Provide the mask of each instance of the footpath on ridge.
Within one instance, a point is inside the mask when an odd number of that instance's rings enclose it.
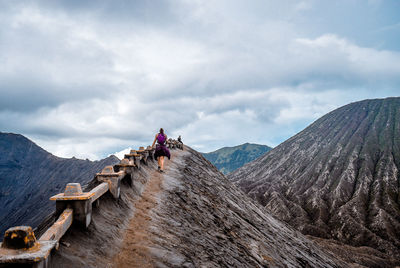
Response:
[[[167,158],[164,163],[165,173],[161,173],[156,170],[152,171],[149,175],[151,179],[147,183],[140,199],[136,200],[134,204],[135,211],[133,216],[129,223],[128,228],[125,232],[122,244],[120,249],[113,259],[113,267],[144,267],[153,267],[154,265],[150,253],[151,242],[150,239],[151,233],[149,229],[152,220],[151,216],[152,210],[160,203],[160,194],[162,193],[163,189],[164,174],[169,174],[170,176],[174,176],[173,172],[170,168],[170,162]],[[181,158],[182,154],[179,152],[171,150],[171,158],[174,159],[174,162],[178,162],[176,158]]]
[[[322,249],[299,232],[274,218],[235,186],[199,153],[186,146],[183,150],[171,150],[171,160],[165,160],[165,173],[158,173],[156,161],[150,161],[136,172],[132,185],[123,182],[121,186],[121,196],[117,201],[109,194],[105,195],[100,204],[101,209],[94,209],[92,222],[87,230],[72,229],[62,238],[59,249],[52,258],[52,267],[350,267]]]
[[[130,219],[135,215],[136,203],[138,214],[137,220],[144,220],[140,212],[151,208],[147,205],[147,195],[142,195],[146,184],[150,192],[158,180],[151,178],[156,176],[155,172],[157,164],[154,158],[155,148],[148,146],[147,148],[141,147],[137,150],[132,150],[118,163],[104,167],[99,173],[95,173],[93,179],[82,189],[80,183],[68,183],[65,187],[64,192],[51,196],[50,200],[55,201],[55,212],[43,219],[41,224],[35,230],[28,226],[16,226],[8,228],[0,245],[0,267],[18,267],[22,266],[39,268],[58,267],[110,267],[113,263],[114,256],[119,253],[125,234],[125,230],[129,229]],[[171,149],[183,149],[183,143],[169,138],[166,145]]]
[[[278,267],[287,266],[297,267],[301,266],[316,267],[345,267],[345,264],[319,249],[315,244],[299,233],[268,215],[248,197],[234,186],[213,166],[198,153],[187,146],[184,151],[173,149],[171,161],[166,160],[165,174],[154,170],[149,174],[150,178],[139,200],[134,201],[134,213],[124,233],[122,242],[112,261],[112,267]]]

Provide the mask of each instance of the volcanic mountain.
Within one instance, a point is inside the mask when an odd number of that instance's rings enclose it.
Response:
[[[263,156],[230,174],[229,178],[249,195],[263,205],[277,217],[295,227],[303,233],[322,238],[336,240],[352,246],[365,246],[379,250],[383,254],[379,258],[388,260],[393,258],[397,266],[400,262],[400,98],[387,98],[361,101],[344,106],[327,114],[293,137],[278,146]]]
[[[249,162],[254,160],[262,155],[272,149],[271,147],[264,145],[246,143],[244,144],[232,147],[225,147],[212,152],[207,153],[203,153],[203,156],[218,168],[222,173],[227,174],[241,167],[245,164]]]
[[[121,184],[121,196],[117,201],[108,193],[101,197],[100,206],[93,208],[92,222],[86,231],[73,225],[61,240],[60,247],[51,258],[51,267],[188,267],[349,267],[345,263],[323,250],[315,243],[297,231],[271,216],[266,210],[242,192],[224,176],[199,153],[186,146],[184,150],[171,150],[171,160],[167,160],[164,173],[157,172],[157,161],[149,161],[134,171],[132,185],[123,180]]]
[[[100,161],[96,161],[82,160],[74,158],[68,159],[57,157],[47,152],[28,139],[21,135],[0,132],[0,238],[3,237],[4,231],[9,227],[23,224],[35,227],[42,221],[44,217],[50,214],[54,211],[54,202],[49,200],[49,197],[58,193],[63,192],[65,185],[70,182],[78,182],[85,186],[93,177],[95,173],[99,171],[105,166],[117,163],[119,160],[114,156],[109,157]]]

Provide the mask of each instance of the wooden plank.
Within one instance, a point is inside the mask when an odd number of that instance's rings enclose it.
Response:
[[[91,201],[92,203],[100,197],[109,190],[109,184],[106,182],[104,182],[99,185],[91,190],[90,193],[94,193],[94,194],[91,199]]]
[[[46,241],[50,240],[59,241],[60,239],[65,233],[71,225],[73,220],[73,209],[67,208],[69,209],[65,209],[56,222],[41,236],[39,240],[42,241]]]

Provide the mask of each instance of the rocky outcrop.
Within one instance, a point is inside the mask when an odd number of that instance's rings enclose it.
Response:
[[[400,265],[400,98],[386,98],[388,99],[367,100],[346,105],[322,117],[304,130],[275,148],[262,157],[230,174],[229,178],[250,196],[268,209],[273,215],[295,227],[303,233],[322,238],[337,240],[351,246],[367,246],[380,251],[383,255],[383,262],[374,263],[378,266]]]
[[[54,203],[48,199],[49,197],[62,191],[67,183],[72,182],[78,182],[84,185],[91,181],[95,173],[99,171],[105,166],[117,163],[119,160],[114,156],[98,161],[81,160],[76,158],[68,159],[57,157],[47,152],[28,139],[21,135],[6,133],[0,133],[0,238],[2,238],[5,230],[11,226],[22,225],[27,225],[35,227],[47,216],[54,212]]]
[[[264,145],[246,143],[244,144],[232,147],[225,147],[212,152],[206,153],[202,153],[204,157],[208,160],[219,169],[222,173],[227,174],[241,167],[247,163],[252,161],[256,159],[267,152],[272,149],[271,147]]]
[[[86,231],[72,227],[62,239],[59,249],[53,257],[52,265],[56,267],[271,267],[347,267],[347,265],[319,248],[315,243],[270,215],[259,205],[247,196],[229,181],[213,166],[198,153],[186,147],[184,151],[173,150],[171,161],[167,161],[166,173],[157,173],[155,162],[151,161],[141,167],[133,179],[141,184],[123,184],[121,188],[121,197],[116,203],[109,194],[101,198],[100,208],[93,211],[92,223]],[[137,185],[145,185],[144,188],[139,189]]]

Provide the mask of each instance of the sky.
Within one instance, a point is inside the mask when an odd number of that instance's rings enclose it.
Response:
[[[346,104],[366,99],[400,96],[400,1],[394,0],[319,0],[253,0],[249,1],[225,0],[206,1],[194,0],[111,1],[69,0],[13,1],[0,0],[0,131],[23,134],[48,151],[58,156],[99,159],[128,148],[150,145],[159,128],[163,127],[170,138],[182,135],[183,142],[202,152],[209,152],[225,146],[233,146],[247,142],[276,146],[303,129],[323,115]]]

